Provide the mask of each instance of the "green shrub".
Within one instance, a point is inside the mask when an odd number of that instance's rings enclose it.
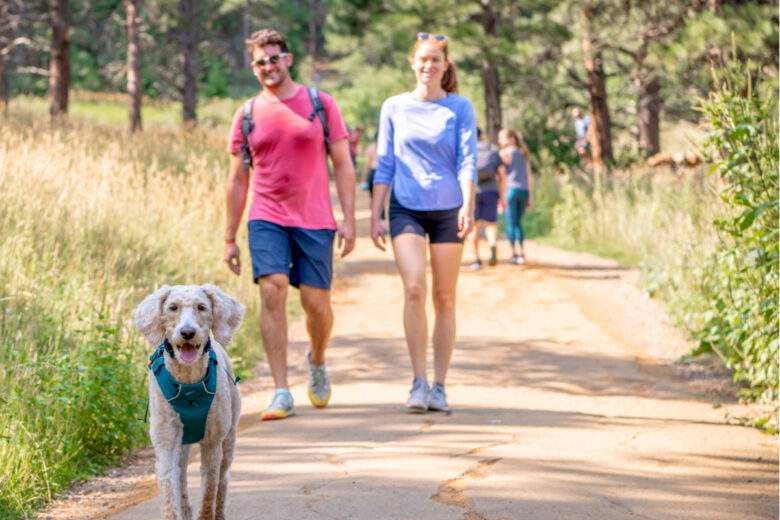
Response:
[[[60,128],[49,127],[43,103],[29,103],[24,108],[14,105],[0,128],[0,388],[0,520],[29,517],[74,480],[91,476],[147,440],[144,421],[146,363],[151,347],[134,331],[131,321],[135,304],[162,283],[216,283],[247,305],[246,319],[229,351],[239,374],[245,378],[260,356],[257,289],[246,274],[239,278],[230,274],[221,258],[224,220],[224,178],[227,172],[224,126],[184,133],[164,125],[151,124],[143,134],[127,137],[124,124],[97,123],[74,116]],[[106,106],[114,103],[108,96],[87,101]],[[228,120],[236,107],[223,103]],[[251,266],[245,246],[242,265]],[[156,106],[157,110],[172,114],[171,107]]]
[[[723,181],[721,197],[728,207],[726,215],[714,221],[720,240],[717,253],[701,281],[708,305],[702,311],[703,326],[695,333],[700,342],[700,351],[715,351],[735,372],[735,379],[747,384],[743,397],[768,401],[778,398],[778,333],[780,326],[778,315],[779,206],[778,197],[778,110],[776,81],[768,81],[755,66],[733,61],[713,71],[715,82],[719,86],[703,104],[702,108],[714,131],[706,142],[706,149],[714,166],[712,171],[720,175]]]

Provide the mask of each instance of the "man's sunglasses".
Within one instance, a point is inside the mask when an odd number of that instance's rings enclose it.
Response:
[[[437,34],[433,34],[421,32],[417,34],[417,40],[428,40],[430,39],[442,44],[447,44],[447,38],[445,35]]]
[[[268,64],[275,64],[279,63],[282,58],[288,56],[288,53],[284,52],[279,54],[270,56],[267,58],[262,58],[252,61],[253,65],[260,67],[262,67]]]

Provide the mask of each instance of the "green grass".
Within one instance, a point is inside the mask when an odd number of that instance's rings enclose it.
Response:
[[[27,518],[75,481],[96,474],[148,440],[143,418],[146,395],[146,359],[151,349],[130,324],[134,308],[143,297],[163,283],[215,283],[245,303],[248,312],[229,352],[243,378],[262,357],[258,316],[259,296],[247,273],[238,278],[229,273],[221,259],[224,218],[224,181],[227,173],[226,134],[236,103],[228,100],[204,104],[202,114],[213,113],[213,123],[185,134],[176,125],[178,105],[150,104],[144,134],[132,137],[126,133],[125,108],[121,100],[75,95],[70,118],[59,127],[50,126],[44,99],[14,98],[8,117],[0,124],[0,368],[2,411],[0,422],[0,519]],[[238,243],[245,244],[245,228],[241,226]],[[300,313],[297,301],[290,302],[291,313]],[[251,266],[243,246],[243,265]]]

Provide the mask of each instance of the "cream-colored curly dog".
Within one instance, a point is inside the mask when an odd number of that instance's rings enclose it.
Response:
[[[163,354],[165,367],[178,384],[192,384],[203,380],[209,368],[209,356],[206,351],[210,330],[214,337],[210,343],[217,359],[217,378],[216,389],[208,413],[201,445],[201,480],[202,504],[198,520],[217,520],[225,518],[224,513],[230,467],[233,457],[240,410],[240,394],[234,382],[232,366],[222,346],[230,344],[233,335],[243,319],[244,309],[242,304],[213,285],[164,286],[138,304],[135,315],[135,325],[155,348],[166,340],[167,351]],[[190,520],[192,516],[187,490],[187,467],[190,444],[183,444],[183,424],[179,416],[165,397],[154,375],[149,376],[149,393],[150,433],[156,456],[156,471],[165,520]]]

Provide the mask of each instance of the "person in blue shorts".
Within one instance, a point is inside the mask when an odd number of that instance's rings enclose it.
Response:
[[[533,178],[531,173],[530,154],[523,140],[513,129],[502,129],[499,133],[500,156],[505,167],[506,196],[505,209],[505,216],[508,239],[512,248],[512,257],[511,262],[515,264],[525,264],[524,231],[522,224],[522,219],[526,211],[530,211],[533,206]]]
[[[251,188],[252,196],[248,219],[248,240],[253,280],[258,284],[261,300],[260,327],[267,360],[276,387],[271,402],[261,414],[261,420],[283,419],[294,414],[294,403],[287,379],[287,331],[286,303],[289,285],[298,288],[310,339],[310,349],[306,357],[309,373],[308,398],[315,407],[324,408],[331,398],[331,387],[325,364],[325,354],[333,324],[331,289],[334,240],[338,237],[341,258],[350,253],[355,243],[355,174],[347,140],[348,134],[336,102],[327,94],[319,93],[330,134],[316,114],[311,91],[293,81],[290,71],[293,61],[285,36],[272,28],[255,32],[245,44],[252,59],[252,70],[263,89],[252,99],[248,115],[255,123],[245,140],[242,107],[235,114],[229,140],[230,168],[227,182],[224,260],[235,275],[241,274],[240,252],[235,239]],[[332,210],[327,163],[328,156],[332,163],[343,220],[337,223]],[[252,164],[246,165],[245,151],[249,153]]]
[[[455,307],[457,282],[465,237],[472,229],[476,172],[476,128],[473,107],[469,100],[456,94],[457,84],[455,66],[448,58],[448,39],[444,36],[419,32],[409,60],[416,77],[416,89],[387,99],[382,105],[377,146],[378,164],[374,179],[371,232],[374,244],[384,251],[386,230],[380,216],[385,198],[390,190],[389,225],[395,259],[402,279],[404,291],[403,322],[414,376],[407,407],[410,412],[449,411],[444,385],[455,343]],[[426,368],[428,333],[425,305],[427,285],[426,248],[429,248],[435,318],[433,336],[434,375],[430,387]]]
[[[470,270],[478,270],[482,268],[482,263],[479,252],[480,232],[483,228],[490,248],[490,257],[487,263],[492,266],[497,264],[497,247],[498,235],[497,220],[499,203],[503,202],[504,168],[496,146],[484,139],[481,131],[478,127],[477,160],[477,187],[475,201],[475,228],[471,238],[474,254],[474,260],[470,265]]]

